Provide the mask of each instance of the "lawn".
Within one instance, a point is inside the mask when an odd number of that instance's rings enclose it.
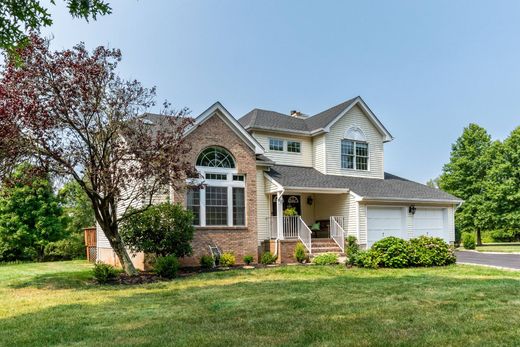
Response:
[[[84,262],[71,262],[9,265],[0,266],[0,346],[129,346],[136,345],[159,346],[243,346],[280,345],[286,346],[387,345],[516,345],[520,339],[518,320],[520,309],[520,273],[470,266],[455,266],[431,269],[379,270],[347,269],[343,266],[327,267],[314,266],[273,268],[257,270],[238,270],[207,274],[160,283],[134,286],[98,286],[90,282],[90,265]]]
[[[495,243],[491,244],[484,244],[483,246],[479,246],[475,249],[481,252],[495,252],[516,253],[516,252],[520,253],[520,243]]]

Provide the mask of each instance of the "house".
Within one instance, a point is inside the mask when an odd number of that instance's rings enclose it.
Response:
[[[201,175],[200,181],[205,188],[173,192],[162,198],[181,203],[194,212],[196,229],[193,242],[193,256],[181,260],[184,265],[197,265],[201,256],[209,253],[209,246],[217,246],[223,251],[234,252],[239,263],[245,254],[257,257],[265,250],[278,254],[278,262],[292,262],[294,246],[301,241],[310,254],[329,251],[344,252],[344,240],[347,235],[354,235],[362,247],[369,247],[376,241],[391,235],[407,239],[423,235],[440,237],[451,244],[455,240],[454,213],[461,200],[442,191],[384,172],[384,144],[393,140],[392,135],[361,98],[355,97],[310,117],[293,110],[289,115],[257,108],[237,120],[218,102],[201,114],[185,135],[192,146],[189,158],[196,166]],[[102,232],[98,231],[98,259],[110,263],[117,262]],[[137,267],[144,268],[145,255],[134,255]],[[159,115],[146,115],[151,123],[157,122]]]

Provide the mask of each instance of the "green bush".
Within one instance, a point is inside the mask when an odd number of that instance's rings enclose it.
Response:
[[[227,267],[235,265],[236,259],[233,253],[228,252],[224,252],[220,257],[220,265],[226,267]]]
[[[371,249],[367,251],[359,251],[356,255],[355,260],[355,264],[361,267],[369,268],[371,269],[375,269],[379,268],[382,262],[383,258],[383,254],[379,251]]]
[[[69,238],[49,243],[45,246],[44,251],[44,259],[47,261],[56,261],[65,260],[80,259],[85,257],[85,247],[83,238],[79,235],[72,235]]]
[[[161,203],[163,204],[154,205],[142,212],[129,215],[123,222],[120,229],[121,235],[125,244],[134,253],[142,252],[162,256],[174,255],[178,257],[183,257],[192,253],[191,242],[193,238],[194,229],[193,224],[193,212],[184,209],[181,204]],[[128,213],[135,213],[135,210],[131,209]]]
[[[305,247],[301,242],[298,242],[296,245],[294,252],[294,257],[297,262],[302,263],[304,262],[306,258]]]
[[[112,266],[104,263],[99,262],[94,265],[93,272],[94,277],[98,283],[105,284],[113,281],[117,276],[119,271]]]
[[[171,279],[176,277],[179,267],[179,262],[176,256],[172,255],[168,255],[170,256],[157,257],[156,261],[154,265],[154,269],[155,273],[162,277],[166,278]]]
[[[452,248],[445,241],[440,238],[422,236],[410,240],[411,251],[410,258],[410,266],[442,266],[455,263],[456,259]]]
[[[379,265],[380,266],[392,268],[400,268],[407,267],[410,262],[410,256],[411,252],[410,245],[407,241],[396,237],[388,237],[380,240],[374,243],[371,250],[378,252],[381,256],[381,261]]]
[[[254,261],[254,257],[251,255],[248,255],[244,256],[243,260],[245,264],[249,265]]]
[[[317,264],[318,265],[330,265],[337,264],[338,262],[338,255],[333,253],[325,253],[317,255],[313,259],[313,263]]]
[[[214,259],[212,256],[208,255],[203,255],[200,259],[200,266],[205,269],[209,269],[213,267],[214,265]]]
[[[349,236],[346,238],[345,245],[346,243],[345,251],[347,258],[347,264],[352,265],[356,264],[356,259],[360,249],[355,236]]]
[[[467,232],[463,232],[465,233],[462,233],[462,242],[465,249],[475,249],[476,247],[476,237],[474,233]]]
[[[268,251],[264,253],[263,254],[261,258],[261,263],[265,265],[271,264],[275,263],[275,262],[277,258],[275,255],[271,254],[272,253]]]
[[[518,230],[495,230],[491,232],[490,232],[492,240],[493,241],[485,240],[484,237],[484,232],[483,235],[483,242],[513,242],[520,241],[520,229],[516,229]]]

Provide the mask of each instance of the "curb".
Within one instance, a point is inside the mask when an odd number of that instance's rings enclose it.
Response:
[[[462,262],[458,262],[455,264],[460,265],[468,265],[485,267],[503,270],[511,271],[515,272],[520,271],[520,269],[518,269],[506,267],[491,265],[474,263]]]

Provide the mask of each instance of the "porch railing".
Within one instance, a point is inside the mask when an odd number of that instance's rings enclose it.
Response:
[[[271,216],[273,217],[268,217],[267,225],[269,229],[268,233],[272,239],[278,238],[285,239],[299,239],[304,245],[311,254],[312,232],[300,216],[286,216],[282,217],[281,223],[282,229],[279,234],[278,227],[278,220],[276,216]]]
[[[330,233],[331,237],[338,245],[343,253],[344,252],[345,238],[345,232],[343,227],[344,225],[344,219],[343,217],[335,216],[331,216],[330,219]]]

